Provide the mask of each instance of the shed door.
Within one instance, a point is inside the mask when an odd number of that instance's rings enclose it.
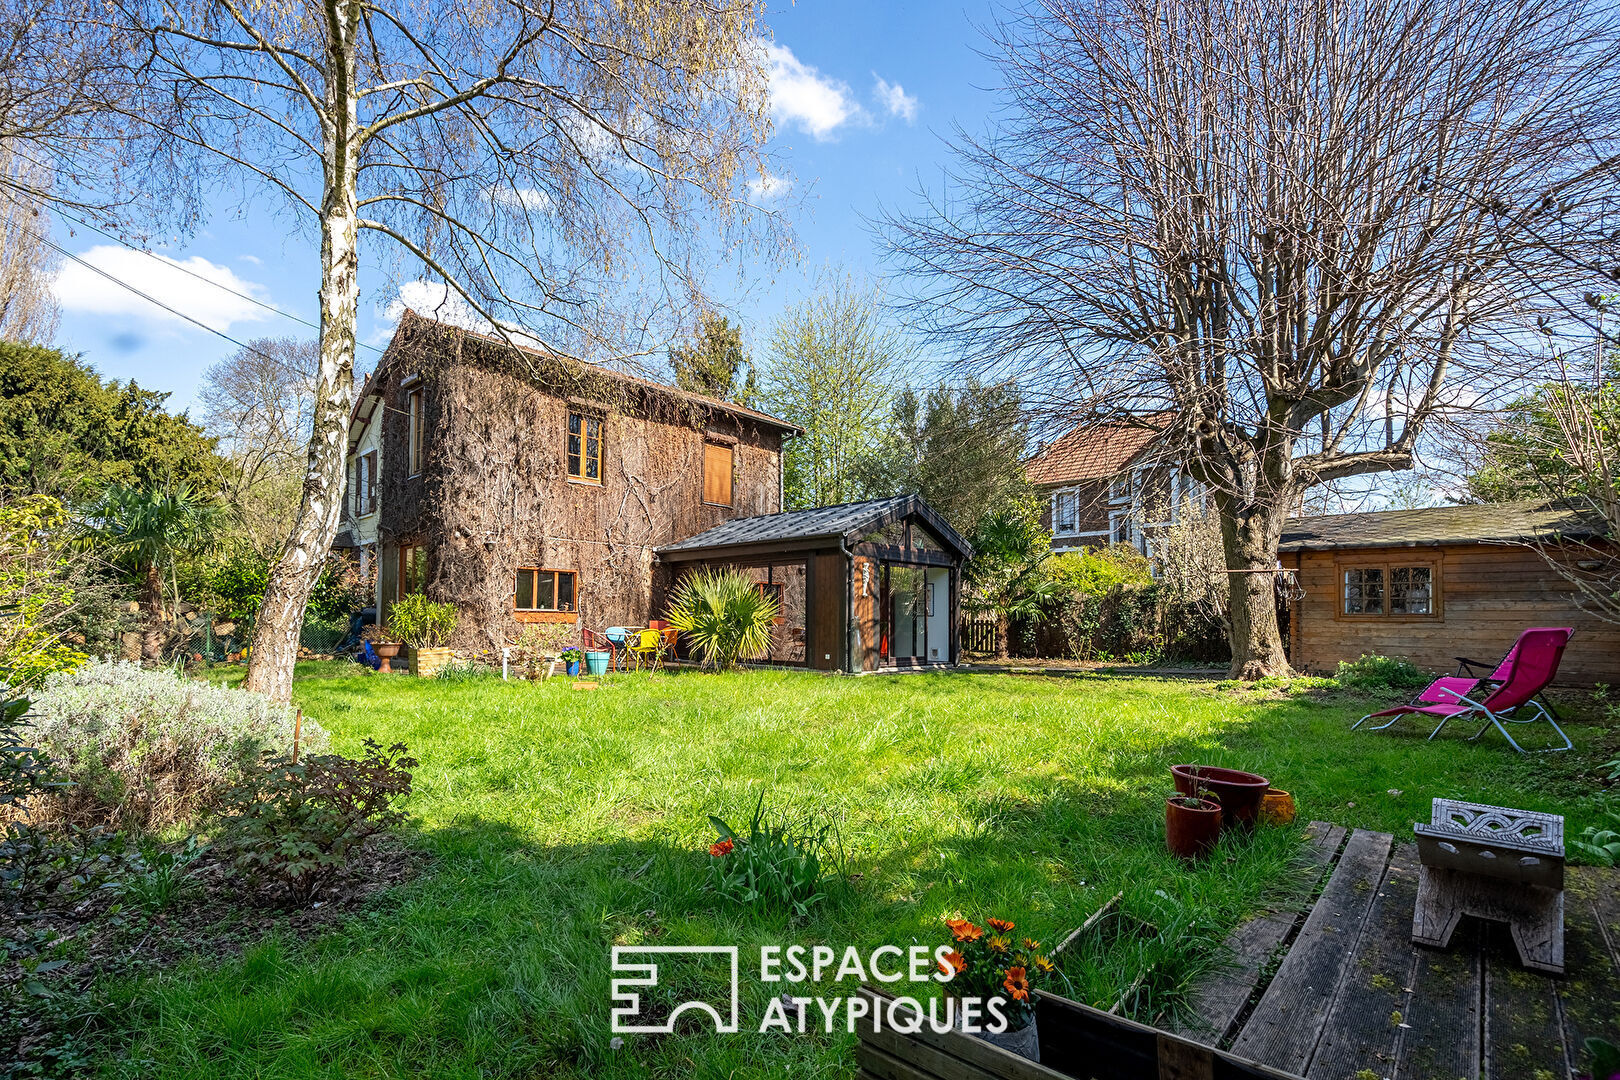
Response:
[[[848,584],[843,556],[837,552],[829,554],[817,554],[810,559],[808,661],[810,667],[823,670],[838,670],[844,667],[843,612]]]

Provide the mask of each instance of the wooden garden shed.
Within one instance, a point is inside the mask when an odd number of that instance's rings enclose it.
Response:
[[[860,673],[949,666],[959,659],[961,565],[971,553],[969,544],[918,496],[904,496],[730,520],[685,540],[658,548],[658,587],[666,596],[682,575],[695,569],[725,567],[745,572],[780,601],[782,615],[769,661],[819,669]]]
[[[1293,572],[1302,595],[1289,605],[1290,660],[1295,669],[1330,673],[1338,663],[1367,653],[1403,657],[1429,671],[1451,671],[1460,655],[1492,661],[1500,659],[1522,629],[1538,626],[1570,626],[1577,629],[1561,665],[1558,683],[1578,685],[1620,682],[1620,628],[1582,609],[1574,586],[1547,562],[1546,554],[1562,560],[1574,571],[1606,549],[1590,519],[1558,505],[1531,500],[1513,503],[1432,508],[1299,518],[1285,529],[1280,546],[1281,566]]]

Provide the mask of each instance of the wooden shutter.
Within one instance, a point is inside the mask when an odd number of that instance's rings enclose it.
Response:
[[[733,451],[730,447],[709,443],[704,444],[704,503],[732,506]]]

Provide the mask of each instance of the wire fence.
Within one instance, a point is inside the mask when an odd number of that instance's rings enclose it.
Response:
[[[211,612],[197,611],[182,618],[168,636],[163,647],[163,660],[217,663],[240,659],[251,643],[253,620],[219,620]],[[300,652],[318,656],[333,655],[348,649],[351,628],[347,621],[312,618],[306,620],[300,632]]]

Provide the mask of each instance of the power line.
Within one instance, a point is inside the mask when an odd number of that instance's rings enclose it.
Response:
[[[245,351],[274,362],[276,358],[161,301],[66,249],[48,237],[39,236],[42,242],[65,257],[131,292],[159,308],[179,318],[221,338]]]
[[[319,325],[275,306],[254,296],[231,288],[199,273],[174,260],[163,259],[154,253],[134,245],[113,233],[107,231],[77,216],[58,209],[54,212],[130,250],[164,262],[172,268],[229,294],[248,301],[277,315],[319,332]],[[52,241],[42,238],[52,247],[109,279],[175,315],[201,326],[197,321],[156,300],[106,271],[100,269],[67,252]],[[356,346],[381,354],[381,348],[356,340]],[[228,340],[235,341],[226,335],[219,334]],[[204,327],[215,333],[212,328]]]

